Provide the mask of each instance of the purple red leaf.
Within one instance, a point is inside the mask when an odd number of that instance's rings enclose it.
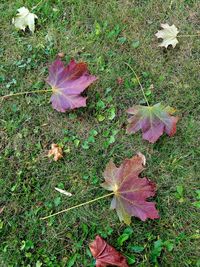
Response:
[[[159,218],[158,212],[155,207],[155,202],[147,202],[146,199],[154,196],[156,191],[156,187],[155,183],[146,178],[139,178],[138,175],[143,171],[145,162],[145,156],[140,153],[130,159],[125,159],[118,169],[118,167],[111,160],[106,167],[104,174],[105,181],[101,186],[108,190],[114,192],[114,197],[111,203],[111,208],[116,209],[119,219],[127,224],[131,224],[131,216],[139,217],[144,222],[147,218],[154,219]]]
[[[126,261],[126,258],[121,254],[114,248],[111,246],[103,239],[98,235],[97,235],[95,239],[90,245],[90,249],[93,256],[96,260],[96,267],[119,266],[117,267],[129,267]]]
[[[173,136],[176,132],[176,124],[179,118],[177,117],[171,116],[175,111],[174,109],[168,106],[169,107],[164,107],[159,103],[153,106],[135,106],[130,109],[126,112],[134,116],[129,118],[128,123],[129,121],[129,124],[127,128],[127,133],[134,133],[140,130],[141,128],[143,136],[143,139],[147,140],[151,143],[155,143],[164,132],[168,134],[169,136]]]
[[[77,64],[74,60],[71,60],[69,64],[65,67],[63,63],[60,59],[56,59],[49,68],[49,75],[46,81],[52,88],[53,93],[51,97],[51,100],[53,108],[60,112],[64,112],[67,110],[73,109],[86,106],[86,97],[81,96],[81,93],[92,83],[98,78],[93,76],[88,73],[87,64],[82,62]]]

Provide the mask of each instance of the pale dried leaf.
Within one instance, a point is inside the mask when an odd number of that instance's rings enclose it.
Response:
[[[25,31],[26,27],[28,26],[31,32],[34,33],[35,29],[35,19],[39,18],[34,14],[30,12],[27,8],[23,7],[22,7],[18,9],[18,14],[16,16],[12,21],[16,28],[21,30]]]
[[[161,24],[162,30],[160,30],[155,34],[157,38],[162,38],[163,40],[161,44],[159,46],[163,47],[162,46],[167,48],[171,44],[174,49],[178,41],[176,37],[179,32],[175,25],[170,26],[166,23],[167,24]]]

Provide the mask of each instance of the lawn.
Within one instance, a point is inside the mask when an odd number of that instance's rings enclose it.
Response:
[[[87,98],[87,107],[64,113],[60,113],[53,109],[49,102],[50,94],[32,94],[0,100],[0,209],[0,267],[28,266],[39,267],[74,266],[93,267],[95,263],[88,246],[98,233],[127,258],[131,266],[200,266],[199,255],[199,210],[194,203],[198,201],[199,178],[200,139],[199,135],[200,121],[200,100],[199,69],[200,37],[185,37],[179,39],[179,43],[174,49],[158,47],[159,42],[154,34],[160,29],[160,23],[175,24],[181,34],[190,35],[198,33],[200,29],[199,1],[191,0],[156,0],[64,0],[50,1],[28,0],[1,0],[0,7],[1,12],[0,85],[0,95],[27,91],[49,89],[44,79],[48,76],[48,66],[55,60],[58,53],[62,52],[66,55],[63,59],[67,64],[71,58],[86,62],[91,73],[100,79],[86,90]],[[39,218],[108,193],[100,185],[103,181],[103,172],[111,157],[118,166],[124,159],[134,156],[139,150],[146,156],[147,166],[141,177],[146,176],[157,184],[156,206],[159,211],[160,219],[143,221],[133,217],[130,227],[120,222],[115,211],[109,209],[111,198],[103,199],[94,203],[45,220]],[[144,98],[134,74],[125,63],[130,64],[139,77],[150,104],[161,103],[174,107],[180,119],[177,125],[177,132],[171,139],[165,134],[153,145],[142,139],[141,131],[131,136],[126,134],[127,117],[126,110],[135,104],[144,104]],[[31,10],[38,3],[33,11],[38,17],[35,33],[16,31],[11,22],[19,7],[25,6]],[[64,158],[56,162],[46,156],[52,143],[56,143],[63,147]],[[67,197],[55,191],[55,187],[62,188],[72,193],[73,197]]]

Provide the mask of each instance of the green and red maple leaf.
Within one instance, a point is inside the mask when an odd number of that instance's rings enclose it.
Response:
[[[155,143],[164,132],[170,136],[173,136],[176,132],[176,124],[179,118],[171,115],[176,111],[174,109],[169,106],[165,107],[161,104],[159,103],[152,106],[137,106],[139,105],[133,106],[134,107],[128,109],[127,113],[134,116],[131,116],[128,120],[127,133],[135,133],[141,129],[142,133],[143,139],[147,140],[151,143]]]

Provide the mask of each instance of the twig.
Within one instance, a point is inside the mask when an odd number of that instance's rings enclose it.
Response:
[[[32,11],[38,7],[43,1],[44,0],[39,1],[35,6],[32,6],[34,7],[30,10]]]
[[[178,38],[183,37],[183,38],[186,37],[195,37],[199,36],[200,38],[200,32],[199,34],[187,35],[179,35],[177,36]]]

